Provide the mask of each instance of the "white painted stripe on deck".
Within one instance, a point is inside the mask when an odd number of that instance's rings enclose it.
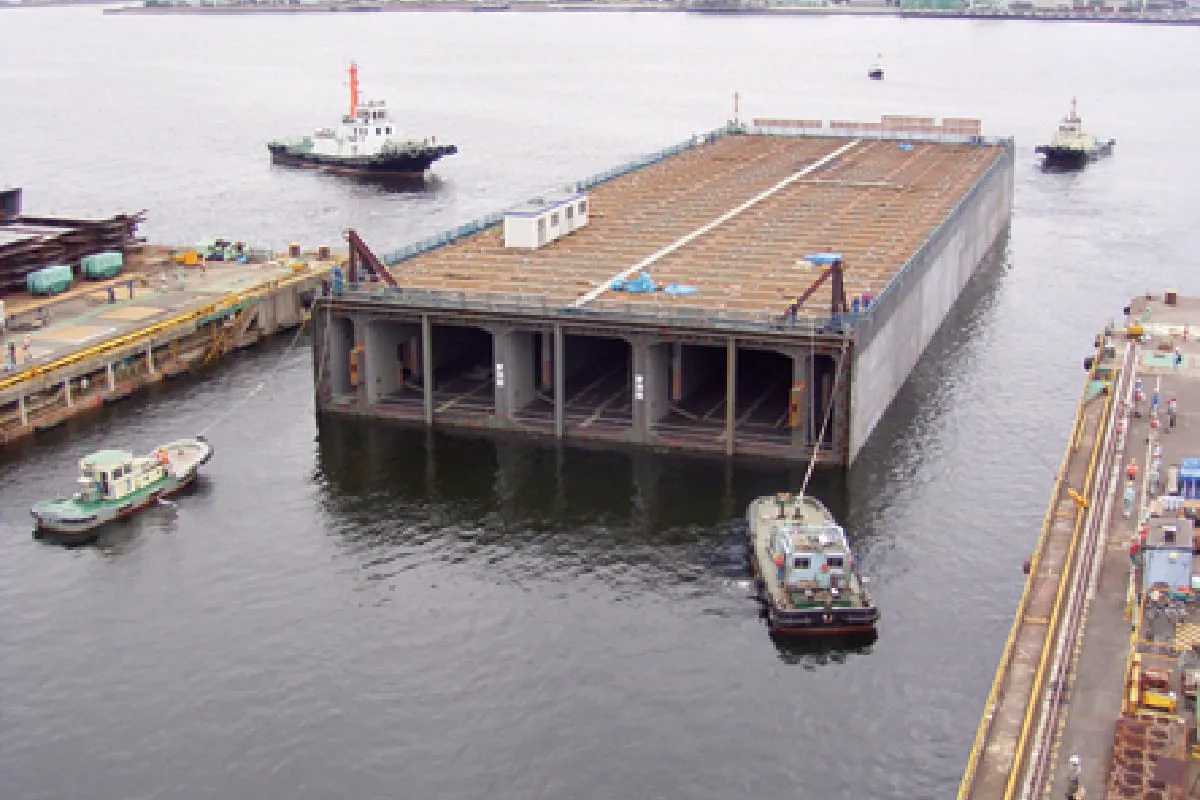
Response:
[[[624,271],[613,275],[600,285],[595,287],[571,303],[570,308],[579,308],[591,301],[609,289],[614,281],[625,280],[719,226],[799,180],[824,166],[860,143],[860,139],[855,139],[823,157],[731,210],[661,249]]]

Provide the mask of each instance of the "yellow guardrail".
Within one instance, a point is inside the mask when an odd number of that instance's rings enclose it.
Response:
[[[241,303],[260,298],[274,291],[302,281],[307,278],[321,273],[314,271],[313,273],[299,274],[275,278],[244,291],[224,296],[221,300],[121,336],[64,356],[44,365],[36,365],[0,382],[0,392],[14,388],[23,383],[71,366],[85,360],[131,346],[149,340],[169,330],[214,314],[218,314]]]
[[[1075,450],[1069,441],[1056,475],[1050,502],[1043,521],[1037,547],[1031,559],[1029,574],[1026,580],[1013,622],[1001,654],[1000,662],[986,702],[984,712],[973,743],[957,796],[957,800],[966,800],[970,793],[986,739],[990,731],[1001,688],[1007,676],[1012,659],[1016,638],[1029,603],[1030,589],[1044,553],[1053,519],[1062,494],[1062,489],[1070,460]],[[1090,372],[1077,406],[1076,419],[1072,435],[1086,416],[1087,395],[1092,373]],[[1097,349],[1097,361],[1102,352],[1102,347]]]
[[[1042,686],[1053,649],[1053,643],[1061,623],[1062,606],[1070,586],[1069,575],[1079,555],[1078,550],[1081,533],[1088,515],[1086,509],[1080,507],[1077,512],[1076,519],[1051,613],[1049,617],[1050,621],[1033,681],[1032,688],[1014,753],[1014,760],[1004,794],[1005,800],[1011,800],[1017,790],[1024,766],[1024,756],[1028,742],[1029,734],[1042,694]],[[1097,433],[1090,455],[1082,494],[1085,498],[1090,495],[1095,483],[1095,469],[1104,441],[1101,433],[1112,407],[1112,396],[1106,398],[1098,419]]]

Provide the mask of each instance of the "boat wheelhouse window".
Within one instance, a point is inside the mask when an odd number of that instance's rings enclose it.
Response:
[[[388,125],[385,129],[386,134],[389,135],[392,133],[392,127]]]
[[[382,135],[382,129],[377,127],[375,132],[377,136],[378,135]]]
[[[794,560],[794,568],[802,570],[806,570],[810,568],[811,563],[809,557],[799,557]]]
[[[827,565],[831,568],[842,568],[844,564],[844,559],[840,556],[831,556],[826,559]]]

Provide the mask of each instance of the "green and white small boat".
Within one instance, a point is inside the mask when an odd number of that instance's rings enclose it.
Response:
[[[80,475],[77,481],[78,491],[71,497],[42,501],[33,506],[31,513],[37,523],[34,536],[52,538],[71,543],[83,543],[95,537],[102,525],[131,515],[184,488],[194,481],[200,467],[212,457],[212,447],[202,435],[165,444],[144,456],[136,456],[127,450],[107,449],[89,455],[80,460]]]

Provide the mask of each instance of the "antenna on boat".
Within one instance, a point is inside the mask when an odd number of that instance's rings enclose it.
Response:
[[[735,90],[733,97],[734,123],[737,124],[740,122],[739,113],[739,102],[740,98],[739,93]]]
[[[359,103],[359,91],[358,70],[356,62],[351,61],[349,69],[350,105],[349,116],[354,117],[357,111],[357,107]]]

